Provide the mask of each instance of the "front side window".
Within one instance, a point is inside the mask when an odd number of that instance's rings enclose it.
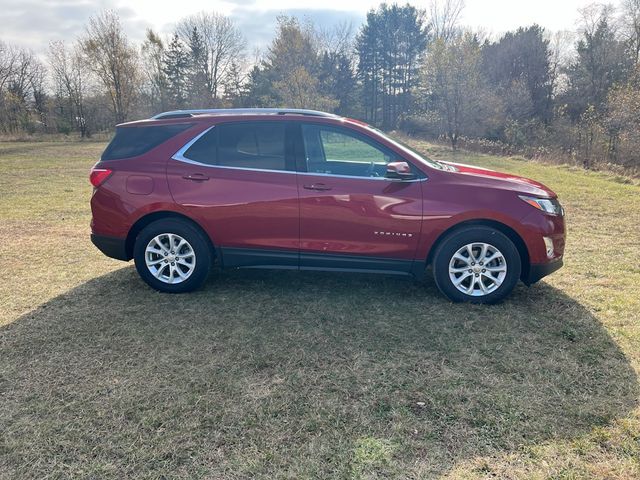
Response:
[[[393,155],[385,149],[374,144],[356,133],[351,132],[345,129],[311,124],[302,124],[302,132],[305,150],[305,156],[308,172],[316,173],[364,177],[384,177],[386,172],[386,165],[394,159]]]
[[[286,170],[285,153],[285,124],[281,122],[257,122],[255,123],[236,123],[217,125],[207,132],[185,151],[184,157],[205,164],[240,168],[274,170]]]

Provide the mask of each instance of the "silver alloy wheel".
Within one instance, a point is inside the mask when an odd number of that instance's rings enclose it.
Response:
[[[145,259],[146,265],[152,275],[163,283],[172,284],[182,283],[189,278],[195,269],[196,261],[195,253],[191,245],[183,238],[177,234],[169,233],[164,233],[156,236],[149,242],[145,250]]]
[[[494,246],[486,243],[478,242],[468,244],[457,250],[449,262],[449,277],[454,286],[464,294],[477,297],[487,295],[498,289],[505,279],[507,271],[507,264],[504,255]]]

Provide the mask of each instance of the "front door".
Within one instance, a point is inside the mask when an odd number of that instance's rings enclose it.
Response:
[[[300,268],[367,269],[408,272],[413,262],[420,234],[422,221],[422,203],[421,178],[410,180],[394,180],[385,178],[387,162],[400,160],[395,154],[367,136],[349,128],[310,123],[303,123],[301,127],[302,146],[297,154],[303,157],[298,181],[300,196]]]
[[[167,171],[170,189],[175,202],[181,205],[187,215],[197,221],[206,229],[222,257],[225,266],[256,266],[276,264],[297,268],[299,240],[299,204],[293,153],[286,147],[291,123],[276,118],[272,120],[232,122],[213,126],[188,144],[169,160]]]

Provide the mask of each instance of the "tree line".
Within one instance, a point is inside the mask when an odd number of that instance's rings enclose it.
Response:
[[[235,107],[282,107],[319,109],[358,118],[389,131],[394,129],[447,141],[454,149],[461,146],[492,151],[569,159],[589,168],[606,163],[633,169],[640,167],[640,0],[621,0],[617,6],[595,4],[581,10],[578,30],[552,33],[537,25],[524,26],[495,38],[459,25],[464,0],[434,0],[427,11],[414,6],[384,3],[368,12],[362,25],[341,24],[322,30],[306,20],[288,16],[279,17],[272,42],[252,57],[248,54],[245,37],[229,17],[213,12],[204,12],[181,19],[167,38],[149,29],[142,44],[135,44],[127,36],[115,11],[105,11],[90,19],[82,35],[73,42],[51,41],[45,61],[26,49],[0,42],[0,133],[37,132],[75,134],[84,137],[112,129],[115,124],[173,109]]]

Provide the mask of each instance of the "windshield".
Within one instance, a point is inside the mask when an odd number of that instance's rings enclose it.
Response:
[[[441,170],[448,170],[448,166],[429,158],[422,154],[416,151],[416,150],[400,141],[390,137],[380,130],[374,127],[369,127],[380,135],[384,137],[387,141],[391,143],[398,148],[411,155],[420,159],[432,167]]]

